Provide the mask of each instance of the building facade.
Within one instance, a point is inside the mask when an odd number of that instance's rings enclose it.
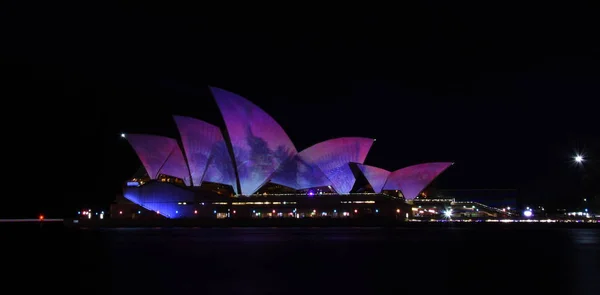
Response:
[[[180,136],[175,138],[144,134],[122,134],[136,152],[146,172],[145,176],[129,180],[124,188],[123,202],[117,202],[110,211],[113,217],[157,216],[163,218],[192,218],[196,216],[213,216],[217,218],[231,218],[235,216],[258,217],[347,217],[369,214],[386,214],[392,216],[409,213],[402,206],[406,200],[413,200],[439,175],[451,166],[452,162],[436,162],[419,164],[391,171],[364,164],[366,157],[375,140],[362,137],[347,137],[331,139],[299,151],[280,125],[264,111],[243,97],[219,88],[210,88],[225,122],[224,129],[195,118],[173,116]],[[126,203],[131,209],[123,209]]]

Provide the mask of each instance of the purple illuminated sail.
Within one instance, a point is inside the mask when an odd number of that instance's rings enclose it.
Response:
[[[193,216],[193,206],[182,206],[177,203],[184,202],[194,202],[194,193],[188,190],[173,184],[157,182],[151,182],[138,187],[128,187],[124,189],[124,197],[133,202],[151,211],[155,212],[169,218],[174,218],[189,217]]]
[[[158,174],[162,174],[171,176],[179,178],[183,180],[186,185],[190,186],[190,176],[189,171],[182,153],[177,143],[173,148],[171,153],[168,158],[159,171]]]
[[[206,171],[211,153],[214,146],[217,142],[223,141],[223,137],[219,128],[215,126],[200,120],[188,117],[180,116],[173,116],[178,128],[190,171],[193,186],[200,186],[204,175]]]
[[[350,162],[363,163],[372,145],[374,140],[369,138],[349,137],[326,140],[325,141],[312,146],[301,152],[298,156],[306,162],[317,167],[326,175],[336,192],[343,194],[349,193],[354,185],[355,179],[349,165]]]
[[[217,88],[211,87],[211,90],[224,119],[232,145],[241,187],[241,194],[249,195],[257,191],[269,178],[283,162],[294,156],[297,152],[293,144],[287,135],[277,122],[265,112],[251,102],[236,94]]]
[[[333,184],[321,169],[316,165],[307,161],[302,152],[297,155],[297,159],[298,167],[297,173],[297,177],[298,189],[304,189],[321,187],[328,186],[333,186]]]
[[[299,160],[297,155],[282,163],[274,173],[273,173],[271,177],[270,182],[286,186],[295,189],[299,189],[297,180]]]
[[[375,193],[380,193],[387,179],[391,172],[384,169],[372,166],[359,164],[357,165],[369,183],[372,187]]]
[[[221,139],[214,144],[211,150],[210,156],[205,174],[202,181],[218,183],[224,184],[232,186],[234,193],[238,194],[237,189],[236,178],[232,160],[227,146],[222,137]]]
[[[129,134],[125,137],[135,151],[147,172],[149,177],[155,180],[159,171],[173,150],[173,148],[177,146],[176,140],[171,138],[153,135],[139,134]]]
[[[401,190],[402,193],[407,200],[411,200],[417,197],[421,191],[423,191],[436,177],[454,163],[449,162],[435,162],[431,163],[427,163],[410,166],[392,172],[389,176],[383,190]]]
[[[271,179],[271,182],[287,186],[296,189],[303,189],[320,187],[332,185],[324,173],[317,167],[304,160],[302,156],[304,152],[301,152],[281,165],[273,175]]]

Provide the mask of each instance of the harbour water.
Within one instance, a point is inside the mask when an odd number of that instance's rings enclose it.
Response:
[[[592,228],[569,229],[563,228],[513,228],[507,227],[391,228],[148,228],[99,229],[30,228],[28,237],[13,241],[13,246],[35,245],[35,251],[28,251],[41,268],[62,270],[55,275],[63,279],[48,279],[43,289],[73,290],[82,294],[406,294],[413,291],[422,294],[458,293],[505,294],[599,294],[600,262],[600,230]]]

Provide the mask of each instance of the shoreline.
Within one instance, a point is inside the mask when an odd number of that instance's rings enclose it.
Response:
[[[380,227],[393,228],[397,227],[406,228],[486,228],[492,227],[507,228],[595,228],[600,229],[600,222],[590,222],[502,222],[498,221],[494,222],[486,221],[472,222],[450,221],[443,222],[435,221],[412,221],[381,219],[227,219],[223,220],[211,219],[182,219],[176,220],[172,219],[158,220],[109,220],[81,220],[75,223],[71,219],[64,222],[65,227],[94,229],[109,228],[243,228],[258,227],[307,228],[319,227],[323,228],[346,227]]]
[[[58,228],[79,229],[107,229],[130,228],[386,228],[425,229],[429,228],[436,229],[442,228],[491,229],[497,228],[502,229],[538,229],[571,228],[600,229],[600,221],[592,220],[577,222],[548,222],[548,220],[533,220],[526,222],[510,222],[497,220],[489,221],[439,221],[425,220],[415,221],[393,220],[380,218],[364,219],[175,219],[153,220],[120,220],[116,219],[94,220],[81,220],[69,219],[37,221],[33,219],[25,221],[5,222],[0,224],[0,228],[27,228],[54,229]]]

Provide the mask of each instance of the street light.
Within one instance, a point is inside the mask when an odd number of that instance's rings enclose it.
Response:
[[[445,211],[444,214],[446,218],[451,218],[452,216],[452,209],[449,209]]]
[[[575,162],[580,163],[581,163],[585,160],[584,159],[581,155],[576,155],[574,158]]]

